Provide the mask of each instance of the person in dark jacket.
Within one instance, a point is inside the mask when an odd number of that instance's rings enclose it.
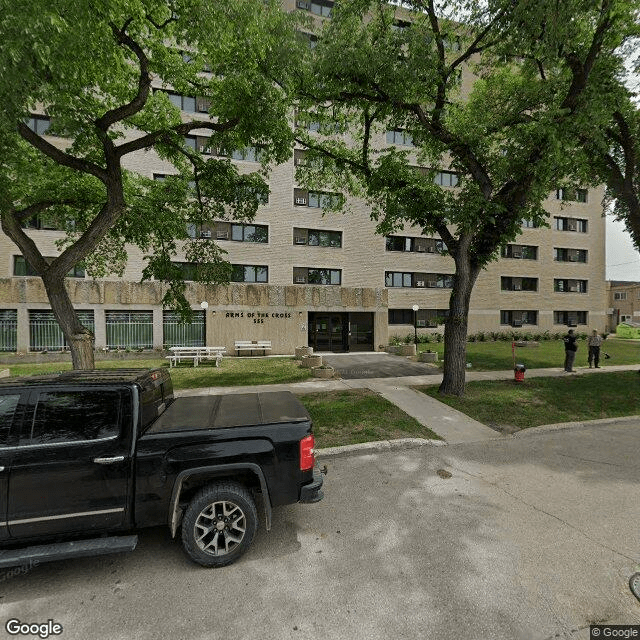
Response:
[[[573,365],[577,349],[577,345],[576,343],[577,339],[572,329],[570,329],[567,335],[564,336],[563,339],[565,350],[565,357],[564,368],[565,372],[573,372]]]

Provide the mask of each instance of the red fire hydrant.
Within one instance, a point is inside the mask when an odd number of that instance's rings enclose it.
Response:
[[[516,382],[520,382],[524,381],[524,375],[527,367],[523,364],[516,364],[515,357],[515,350],[516,346],[515,342],[512,342],[512,349],[514,368],[514,378]]]

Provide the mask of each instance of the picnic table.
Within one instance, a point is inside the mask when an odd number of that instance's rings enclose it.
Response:
[[[226,348],[222,346],[177,347],[170,347],[171,355],[166,356],[170,363],[170,367],[175,366],[183,360],[191,360],[196,368],[202,360],[215,360],[215,366],[218,367],[223,357],[226,352]]]

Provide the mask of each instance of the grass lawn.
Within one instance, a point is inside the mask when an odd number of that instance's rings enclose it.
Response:
[[[467,362],[471,363],[471,371],[490,371],[511,369],[513,365],[512,347],[510,342],[467,342]],[[564,362],[564,346],[562,341],[557,340],[539,341],[539,347],[516,347],[516,362],[525,364],[527,368],[539,368],[562,367]],[[601,348],[601,367],[610,364],[640,364],[640,341],[627,340],[608,338]],[[583,366],[587,364],[588,350],[586,341],[579,340],[575,366]],[[444,350],[443,343],[418,344],[419,351],[430,349],[437,352],[441,367]],[[612,358],[604,359],[603,352],[608,353]]]
[[[467,383],[464,397],[439,396],[436,386],[418,388],[423,392],[493,428],[514,427],[521,429],[547,424],[635,415],[640,415],[640,377],[636,371],[577,375],[549,378],[532,378],[520,383],[513,381],[488,381]]]
[[[308,394],[298,396],[312,417],[317,446],[321,448],[375,441],[412,437],[434,439],[442,439],[402,411],[390,402],[371,391],[362,389],[358,390]]]
[[[186,363],[170,369],[175,389],[197,388],[215,386],[239,386],[299,382],[309,379],[312,375],[310,369],[299,367],[299,362],[292,358],[224,358],[219,369],[212,363],[203,363],[196,368]],[[52,373],[71,369],[71,363],[63,363],[0,365],[0,368],[9,367],[11,376]],[[154,368],[168,365],[166,360],[162,358],[143,360],[122,360],[99,361],[95,363],[98,369],[117,368]]]

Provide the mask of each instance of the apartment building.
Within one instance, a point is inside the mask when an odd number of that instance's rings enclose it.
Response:
[[[234,340],[272,340],[273,353],[292,353],[296,346],[309,344],[319,351],[372,351],[384,348],[391,336],[413,334],[415,322],[419,332],[443,331],[455,267],[439,237],[426,237],[409,225],[389,238],[377,235],[366,203],[352,199],[348,215],[324,212],[334,194],[310,191],[296,181],[296,167],[304,161],[304,149],[295,149],[290,161],[273,168],[269,178],[270,193],[251,225],[226,220],[190,229],[190,234],[204,242],[218,242],[233,265],[232,284],[209,287],[193,282],[186,291],[194,312],[194,322],[187,327],[160,304],[166,288],[161,282],[140,282],[145,258],[133,247],[123,278],[91,279],[80,268],[69,274],[68,289],[84,323],[94,331],[96,348],[156,349],[181,344],[223,345],[232,353]],[[520,236],[480,275],[470,302],[469,331],[564,331],[567,326],[603,331],[607,324],[607,292],[605,284],[605,233],[601,189],[578,190],[572,193],[556,190],[545,202],[550,227],[533,228],[525,222]],[[0,350],[21,352],[65,349],[64,339],[55,322],[41,282],[6,236],[0,234]],[[127,168],[159,180],[176,171],[153,151],[140,151],[128,159]],[[33,221],[28,232],[46,255],[57,256],[56,242],[63,234]],[[331,2],[327,0],[285,0],[285,9],[307,11],[319,19],[330,19]],[[412,149],[412,139],[399,129],[379,133],[378,145]],[[258,170],[258,149],[231,151],[231,159],[243,171]],[[196,97],[171,94],[171,99],[187,118],[207,109]],[[444,168],[434,178],[443,187],[457,189],[458,175]],[[208,147],[204,136],[188,136],[184,143],[205,154],[220,153]],[[44,113],[34,114],[29,126],[46,136],[48,119]],[[186,278],[193,266],[183,259]]]
[[[608,310],[607,312],[609,320],[607,328],[610,331],[615,331],[618,324],[625,322],[640,323],[640,282],[634,281],[607,281],[608,299]]]

